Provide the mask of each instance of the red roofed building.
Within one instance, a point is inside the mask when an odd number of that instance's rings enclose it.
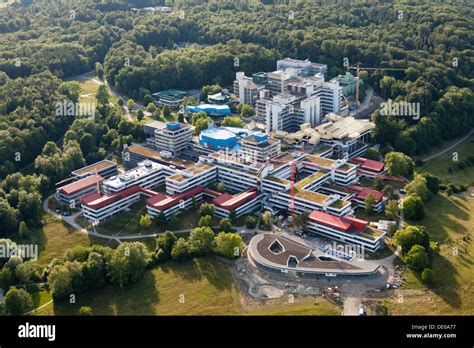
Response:
[[[312,233],[318,234],[328,238],[333,239],[349,244],[355,244],[360,245],[369,250],[374,251],[384,246],[385,232],[374,228],[370,226],[369,222],[354,217],[346,216],[341,217],[332,215],[325,212],[317,211],[313,211],[309,216],[308,230]]]
[[[178,213],[183,210],[191,207],[193,203],[193,196],[196,203],[200,202],[205,198],[214,198],[222,194],[221,193],[199,186],[194,188],[172,196],[160,193],[148,199],[146,203],[148,213],[152,219],[153,218],[163,212],[167,218]]]
[[[359,164],[358,170],[358,174],[362,176],[374,177],[377,176],[384,176],[386,173],[385,165],[384,162],[376,161],[368,159],[361,157],[356,157],[352,159],[353,160],[351,161]]]
[[[111,216],[119,213],[126,209],[131,205],[139,200],[141,195],[151,196],[159,194],[148,189],[143,189],[138,185],[136,185],[112,194],[106,194],[104,195],[96,192],[86,196],[81,199],[81,203],[84,217],[89,220],[97,221],[101,221]]]
[[[227,193],[224,193],[212,201],[215,206],[216,215],[223,217],[228,217],[231,211],[234,211],[235,217],[250,213],[256,209],[260,204],[260,198],[256,188],[252,188],[235,195],[231,195]]]
[[[249,209],[253,210],[259,203],[257,196],[257,190],[253,188],[236,195],[231,195],[228,193],[221,193],[199,186],[188,191],[171,196],[160,193],[148,199],[146,203],[149,215],[153,218],[163,212],[167,218],[178,213],[183,210],[190,208],[192,205],[193,196],[196,203],[200,202],[205,198],[210,198],[215,206],[215,212],[217,216],[224,217],[229,216],[230,211],[234,210],[237,217],[249,211]]]
[[[351,200],[355,206],[366,210],[365,199],[369,196],[374,197],[375,201],[372,207],[375,213],[380,213],[384,208],[386,201],[383,196],[383,194],[379,191],[372,189],[355,185],[351,185],[345,188],[357,194]]]
[[[80,199],[85,196],[94,192],[98,191],[99,184],[102,183],[103,179],[100,175],[94,174],[61,187],[57,189],[56,196],[61,203],[69,205],[73,207],[79,207]]]

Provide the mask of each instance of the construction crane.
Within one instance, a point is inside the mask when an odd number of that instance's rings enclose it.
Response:
[[[368,71],[372,70],[391,71],[404,71],[407,69],[401,68],[394,68],[374,67],[361,67],[360,64],[362,63],[358,62],[356,66],[349,66],[348,70],[349,69],[356,70],[356,107],[358,111],[360,105],[359,98],[359,92],[360,70],[364,70]]]
[[[306,161],[299,161],[295,159],[287,162],[288,161],[271,160],[272,164],[273,163],[289,164],[290,166],[290,195],[291,199],[290,200],[290,212],[292,217],[294,216],[295,204],[294,195],[295,197],[295,182],[297,181],[298,169],[298,165],[304,165],[304,166],[318,170],[324,169],[327,170],[327,167]]]

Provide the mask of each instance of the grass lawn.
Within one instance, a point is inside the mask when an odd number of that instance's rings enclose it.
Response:
[[[103,222],[96,227],[97,232],[108,235],[114,235],[121,230],[119,236],[132,235],[137,235],[142,229],[139,224],[140,217],[147,213],[144,200],[142,200],[130,206],[130,211],[115,215],[114,217]],[[195,228],[198,224],[200,217],[199,210],[191,208],[177,215],[177,225],[172,229],[168,226],[165,225],[161,226],[152,225],[148,230],[143,232],[143,234],[159,232],[163,232],[167,230],[175,231],[180,230],[185,230]],[[213,222],[214,226],[218,225],[220,221],[220,218],[214,217]],[[78,223],[84,226],[84,220],[78,220]]]
[[[140,200],[129,207],[130,211],[116,215],[101,223],[96,227],[96,231],[102,234],[109,235],[114,235],[121,231],[119,235],[125,235],[136,234],[142,230],[139,224],[140,217],[146,213],[146,209],[144,200]]]
[[[62,258],[64,255],[67,249],[72,248],[77,245],[87,246],[95,244],[105,245],[109,240],[86,235],[85,233],[76,230],[66,223],[57,218],[51,216],[44,213],[43,216],[44,226],[40,228],[31,229],[29,234],[30,236],[28,243],[38,243],[39,256],[38,259],[39,264],[46,266],[53,258]],[[118,245],[111,243],[106,244],[110,247],[115,247]]]
[[[45,290],[41,290],[33,293],[31,293],[33,302],[33,308],[37,308],[45,304],[51,300],[52,298],[50,292]]]
[[[407,270],[406,275],[406,283],[402,291],[404,301],[400,303],[395,299],[388,301],[390,313],[401,315],[474,315],[474,299],[472,295],[474,287],[474,248],[472,239],[474,235],[474,200],[455,196],[450,197],[444,194],[438,194],[434,199],[426,204],[426,215],[424,219],[414,224],[425,225],[432,240],[441,243],[434,256],[432,267],[436,275],[434,284],[428,288],[422,283],[418,272]]]
[[[213,258],[202,258],[179,263],[171,261],[161,265],[147,272],[139,282],[123,289],[112,285],[96,291],[78,295],[75,305],[64,302],[52,304],[38,311],[37,315],[75,315],[81,306],[90,306],[95,315],[243,315],[340,315],[340,308],[320,298],[316,299],[305,298],[304,302],[297,296],[294,304],[264,305],[259,301],[250,308],[244,309],[240,304],[237,285],[229,266]],[[180,298],[185,300],[180,302]]]
[[[462,184],[470,186],[474,186],[474,166],[467,167],[466,169],[462,170],[455,168],[456,164],[465,160],[469,156],[474,155],[474,135],[467,140],[450,151],[435,159],[425,162],[422,167],[417,167],[416,170],[420,172],[428,172],[441,178],[444,183],[451,182],[458,185]],[[453,154],[455,151],[458,155],[458,162],[453,162]],[[451,166],[453,168],[451,173],[448,171]]]
[[[81,245],[86,246],[90,245],[91,241],[87,235],[76,230],[60,220],[51,216],[44,214],[43,219],[45,223],[43,227],[31,230],[31,234],[32,242],[37,242],[39,246],[39,257],[38,262],[44,265],[48,264],[53,258],[59,258],[63,257],[66,250],[77,245]]]

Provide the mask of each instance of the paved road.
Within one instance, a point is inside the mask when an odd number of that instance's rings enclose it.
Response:
[[[24,315],[29,315],[34,313],[38,310],[49,305],[53,303],[53,300],[51,300],[46,303],[28,312],[23,314]]]
[[[428,161],[436,158],[442,155],[451,150],[468,139],[473,133],[474,135],[474,127],[468,134],[451,145],[447,148],[436,154],[435,154],[423,159],[423,161]]]
[[[94,227],[93,230],[88,230],[78,224],[75,220],[81,213],[81,211],[69,216],[64,216],[53,211],[48,208],[49,200],[55,196],[52,195],[43,201],[43,210],[50,215],[55,217],[64,221],[79,232],[96,237],[110,240],[114,240],[119,243],[130,240],[146,238],[154,238],[164,233],[160,232],[146,234],[142,234],[119,236],[120,231],[115,235],[107,235],[97,232]],[[255,229],[250,230],[244,227],[239,227],[241,228],[237,228],[237,234],[254,233],[256,230],[258,233],[269,232],[267,231],[262,231]],[[192,229],[184,229],[180,230],[173,231],[174,234],[187,233],[191,232]]]

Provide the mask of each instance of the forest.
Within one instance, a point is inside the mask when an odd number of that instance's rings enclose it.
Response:
[[[427,153],[434,145],[466,134],[474,125],[474,79],[473,29],[474,4],[460,0],[437,1],[433,0],[274,1],[186,0],[132,0],[56,0],[22,1],[0,9],[0,164],[0,180],[33,163],[37,184],[21,196],[23,201],[36,192],[46,194],[55,181],[63,179],[73,169],[119,152],[123,145],[143,136],[140,125],[126,121],[118,107],[111,106],[106,95],[102,95],[95,118],[61,117],[53,115],[55,102],[78,99],[78,87],[63,80],[91,71],[98,66],[102,67],[108,84],[137,101],[146,95],[167,88],[195,89],[214,84],[229,88],[238,70],[248,73],[273,70],[277,58],[290,57],[328,64],[328,79],[345,71],[344,58],[352,65],[401,68],[405,71],[379,71],[361,74],[364,81],[385,99],[421,103],[421,120],[374,114],[373,119],[376,124],[373,140],[383,146],[384,151],[396,150],[411,155]],[[15,231],[21,222],[30,220],[27,211],[19,206],[18,187],[2,183],[0,193],[0,218],[7,216],[11,223],[8,231]],[[140,9],[147,6],[173,6],[173,13]],[[38,199],[29,197],[29,202],[34,206]]]

